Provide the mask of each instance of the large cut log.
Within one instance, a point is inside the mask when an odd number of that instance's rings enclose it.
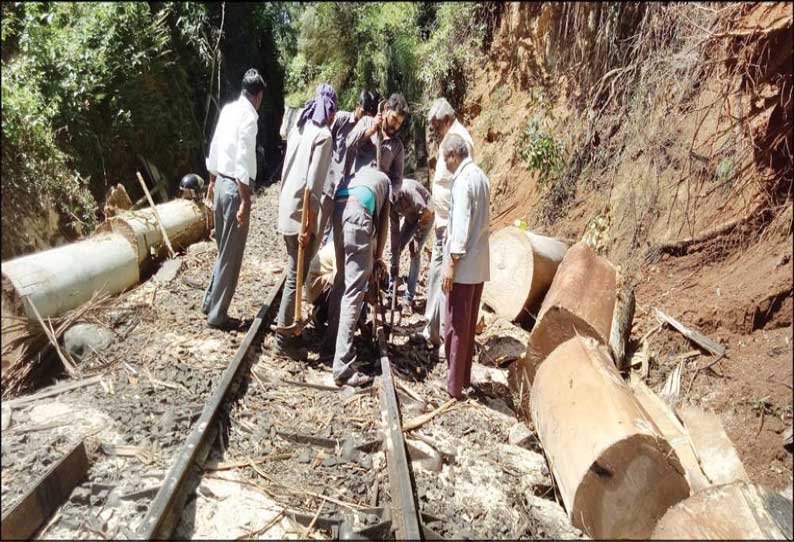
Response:
[[[652,539],[676,540],[750,540],[791,539],[791,502],[780,495],[745,482],[735,482],[730,484],[712,487],[696,494],[670,508],[657,524],[652,535]]]
[[[622,380],[605,347],[592,338],[576,337],[557,347],[538,369],[531,391],[530,408],[533,421],[572,524],[594,538],[646,538],[668,508],[689,495],[689,486],[678,458],[655,424],[636,399],[628,385]]]
[[[484,329],[480,335],[476,337],[476,341],[481,347],[478,361],[484,365],[501,366],[515,361],[525,353],[528,343],[529,332],[504,319],[497,318]]]
[[[11,309],[2,311],[26,315],[28,319],[35,320],[35,314],[22,302],[27,296],[32,301],[42,318],[59,315],[86,302],[100,289],[111,294],[121,292],[139,281],[139,270],[136,248],[119,234],[102,234],[77,242],[24,256],[2,263],[3,303],[10,302]]]
[[[546,292],[551,284],[559,265],[566,253],[567,245],[555,239],[528,232],[512,226],[508,226],[494,233],[489,239],[490,267],[490,280],[484,284],[482,297],[483,303],[492,309],[496,315],[510,321],[525,320],[527,315],[536,313]]]
[[[152,262],[153,257],[164,255],[164,240],[156,218],[154,209],[149,208],[140,210],[123,212],[99,226],[98,231],[111,231],[124,236],[136,248],[138,261],[143,267]],[[157,212],[168,237],[174,249],[179,250],[206,237],[212,225],[212,215],[206,207],[188,199],[178,199],[157,206]]]
[[[517,403],[516,407],[521,414],[526,415],[527,393],[532,383],[537,366],[560,344],[577,335],[593,337],[601,344],[608,345],[615,303],[617,275],[615,267],[607,260],[598,256],[592,248],[581,242],[571,247],[567,252],[541,307],[538,317],[529,338],[529,345],[525,354],[510,366],[510,386]]]

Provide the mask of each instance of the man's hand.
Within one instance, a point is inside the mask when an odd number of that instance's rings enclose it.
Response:
[[[442,290],[445,294],[449,294],[452,290],[454,279],[455,260],[450,257],[444,267],[442,274]]]
[[[307,232],[300,234],[299,233],[298,242],[301,247],[305,249],[310,241],[313,234],[311,231],[307,231]]]
[[[381,277],[386,276],[387,269],[385,261],[381,257],[375,260],[373,267],[373,276],[379,281]]]
[[[433,221],[434,217],[434,213],[435,214],[433,209],[429,209],[422,213],[420,220],[420,225],[426,226],[428,224]]]
[[[237,215],[236,216],[238,224],[241,228],[247,224],[249,217],[249,207],[246,203],[241,203],[238,209]]]
[[[205,196],[204,203],[210,210],[214,210],[214,201],[213,203],[214,195],[214,181],[209,183]]]

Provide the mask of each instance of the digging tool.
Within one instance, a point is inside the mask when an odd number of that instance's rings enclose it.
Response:
[[[304,275],[305,257],[305,248],[299,242],[298,249],[298,255],[296,285],[294,320],[291,325],[282,327],[275,327],[276,331],[285,335],[300,335],[306,323],[302,318],[303,279]],[[308,222],[310,195],[309,187],[305,187],[303,195],[301,229],[301,236],[305,235],[308,230]]]

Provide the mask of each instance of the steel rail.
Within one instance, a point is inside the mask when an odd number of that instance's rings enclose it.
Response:
[[[235,393],[238,388],[245,357],[259,335],[261,329],[269,327],[271,309],[283,290],[286,275],[282,275],[278,285],[270,294],[261,307],[230,364],[224,371],[215,390],[205,404],[201,415],[169,470],[163,483],[151,504],[138,530],[140,539],[155,540],[169,539],[178,523],[187,498],[200,478],[202,468],[218,430],[218,415],[224,402]]]
[[[377,335],[382,373],[382,386],[380,391],[381,407],[381,416],[384,426],[384,440],[391,491],[392,522],[398,539],[409,540],[423,540],[423,531],[421,521],[415,498],[415,494],[409,466],[409,461],[401,424],[400,413],[384,331],[382,327],[377,330]]]

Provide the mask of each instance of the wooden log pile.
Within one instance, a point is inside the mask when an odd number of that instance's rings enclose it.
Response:
[[[711,538],[778,537],[781,527],[770,524],[757,497],[766,490],[748,485],[747,473],[716,415],[689,404],[680,404],[680,392],[659,396],[638,379],[624,381],[626,351],[635,309],[634,291],[611,263],[581,242],[568,249],[549,286],[531,333],[513,325],[514,318],[490,314],[481,318],[482,329],[478,329],[481,363],[496,365],[509,364],[509,382],[519,412],[537,433],[572,524],[593,538]],[[756,512],[751,521],[726,520],[722,515],[739,501],[742,495],[744,511]],[[525,253],[533,249],[514,232],[502,234],[512,248],[524,246]],[[530,257],[512,253],[509,258],[517,270]],[[700,345],[704,338],[688,329],[685,334]],[[705,512],[706,502],[718,503],[719,511]],[[724,347],[716,344],[707,350],[725,355]],[[515,272],[518,282],[526,285],[527,277]],[[706,520],[705,525],[695,525],[701,514]],[[676,321],[670,324],[680,331],[684,326]],[[514,298],[512,311],[521,304]]]

